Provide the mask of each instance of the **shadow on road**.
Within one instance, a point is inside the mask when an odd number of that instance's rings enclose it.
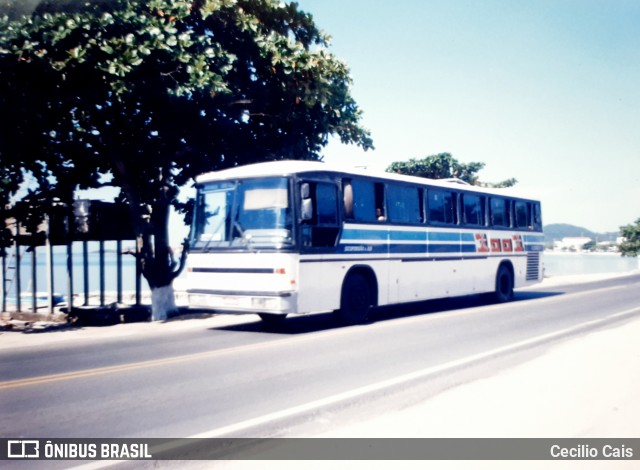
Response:
[[[259,332],[271,334],[296,335],[347,327],[352,325],[345,325],[334,313],[321,313],[323,314],[299,315],[290,316],[278,323],[270,323],[262,321],[256,315],[256,321],[211,328],[220,331],[226,331]],[[478,308],[495,304],[480,296],[476,295],[461,297],[426,301],[380,307],[374,309],[371,313],[368,323],[375,323],[413,316],[433,314],[465,309]],[[513,300],[510,304],[560,295],[564,292],[548,292],[527,291],[523,292],[516,292]]]

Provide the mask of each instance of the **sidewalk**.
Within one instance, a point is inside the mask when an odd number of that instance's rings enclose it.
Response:
[[[132,336],[141,336],[157,334],[170,334],[179,330],[212,328],[245,320],[238,316],[207,314],[187,314],[164,321],[154,322],[120,323],[108,326],[85,326],[79,327],[65,323],[35,322],[26,327],[19,326],[22,321],[12,321],[19,325],[15,328],[0,330],[0,351],[15,348],[26,348],[68,341],[100,341],[108,338]]]

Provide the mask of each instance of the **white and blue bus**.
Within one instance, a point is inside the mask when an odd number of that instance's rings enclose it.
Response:
[[[355,169],[347,170],[320,162],[298,161],[280,161],[243,166],[202,175],[196,180],[197,192],[188,268],[188,294],[190,307],[242,313],[257,313],[266,321],[277,321],[292,313],[337,312],[347,323],[364,322],[372,307],[475,294],[488,294],[503,303],[513,298],[513,290],[543,280],[542,254],[544,245],[539,201],[515,196],[510,190],[481,188],[457,181],[436,180]]]

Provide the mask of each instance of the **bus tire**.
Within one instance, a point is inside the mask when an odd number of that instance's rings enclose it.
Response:
[[[287,316],[287,314],[280,314],[264,313],[260,313],[262,314],[258,314],[262,320],[263,321],[268,324],[273,325],[278,325],[282,323],[285,319]]]
[[[496,275],[495,290],[493,297],[495,302],[500,303],[510,302],[513,299],[514,279],[513,273],[510,267],[506,264],[501,264],[499,267]]]
[[[341,294],[340,308],[338,312],[339,317],[344,324],[354,324],[363,323],[367,321],[373,302],[373,292],[370,284],[366,277],[360,273],[353,273],[348,275],[343,284]]]

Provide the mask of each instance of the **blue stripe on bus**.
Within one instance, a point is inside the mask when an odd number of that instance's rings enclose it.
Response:
[[[389,232],[389,236],[392,241],[426,241],[426,232],[405,231],[393,230]]]
[[[445,253],[477,253],[477,247],[474,233],[462,232],[414,231],[393,229],[348,228],[343,231],[342,238],[340,242],[340,251],[344,253],[356,253],[397,254],[434,253],[438,254]],[[544,235],[523,235],[523,242],[525,252],[539,252],[544,251]]]
[[[542,244],[525,244],[525,251],[530,252],[540,252],[544,251],[544,245]]]
[[[361,229],[344,229],[342,236],[342,240],[380,240],[403,241],[433,241],[474,242],[474,236],[472,233],[450,232],[403,231],[401,230],[383,230]]]
[[[542,235],[524,235],[523,238],[525,243],[532,244],[543,244],[544,246],[545,241],[545,237]]]
[[[428,237],[429,241],[450,241],[459,242],[461,238],[460,233],[442,232],[428,232]]]
[[[385,244],[368,245],[355,243],[353,244],[343,244],[345,243],[339,245],[338,252],[343,253],[373,254],[387,254],[387,245]]]
[[[342,235],[342,239],[349,240],[386,240],[390,239],[396,241],[426,241],[426,236],[425,232],[390,230],[351,229],[345,229]]]
[[[386,244],[370,244],[348,243],[344,243],[339,246],[339,251],[343,253],[378,254],[383,254],[387,253],[396,254],[413,254],[420,253],[424,254],[437,253],[476,253],[476,245],[453,243],[439,243],[417,244],[400,244],[396,243]]]
[[[423,244],[417,245],[419,244],[389,244],[389,252],[394,254],[413,253],[419,253],[426,254],[426,246]]]
[[[387,230],[376,230],[354,229],[345,229],[342,234],[342,239],[355,240],[387,240]]]
[[[460,244],[429,244],[428,249],[428,253],[460,253]]]

